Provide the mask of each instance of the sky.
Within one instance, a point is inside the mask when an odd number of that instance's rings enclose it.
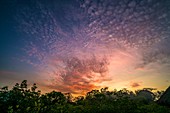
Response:
[[[64,92],[69,92],[76,95],[83,95],[87,92],[93,89],[99,89],[103,87],[109,87],[109,89],[117,89],[126,88],[130,90],[135,90],[145,88],[156,88],[159,90],[165,90],[170,84],[170,11],[170,0],[28,0],[1,0],[0,3],[0,81],[0,87],[7,85],[12,87],[15,83],[27,79],[29,84],[36,83],[41,91],[45,93],[54,90]]]

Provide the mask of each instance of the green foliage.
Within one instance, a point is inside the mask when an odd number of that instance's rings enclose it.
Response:
[[[159,92],[153,93],[151,88],[136,91],[136,93],[133,93],[133,92],[126,89],[123,89],[119,91],[116,90],[112,91],[108,91],[107,87],[100,90],[93,90],[87,93],[85,97],[84,96],[80,96],[73,98],[73,97],[70,93],[66,93],[64,94],[60,92],[53,91],[49,93],[43,94],[41,94],[39,90],[38,92],[36,84],[32,84],[34,85],[29,89],[27,85],[27,81],[25,80],[20,84],[16,83],[16,85],[10,90],[9,91],[7,86],[1,88],[0,93],[0,112],[5,113],[170,113],[170,108],[163,106],[158,105],[154,100],[158,98],[162,95],[162,92]]]

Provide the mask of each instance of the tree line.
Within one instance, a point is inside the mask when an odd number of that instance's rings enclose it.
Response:
[[[170,113],[170,108],[166,106],[160,105],[156,102],[161,96],[164,92],[165,91],[156,91],[155,93],[153,88],[144,88],[144,89],[133,92],[126,89],[109,91],[108,87],[102,88],[99,90],[93,90],[89,92],[84,96],[73,97],[70,93],[65,93],[54,91],[45,94],[41,94],[41,90],[37,90],[37,85],[34,83],[29,89],[27,84],[27,80],[23,80],[20,84],[18,83],[15,84],[12,89],[9,90],[7,86],[1,88],[0,91],[0,113]]]

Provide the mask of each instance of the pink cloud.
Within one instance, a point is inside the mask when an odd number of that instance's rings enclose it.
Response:
[[[45,87],[63,92],[69,92],[75,94],[80,94],[84,95],[87,92],[93,89],[99,88],[99,86],[95,84],[99,84],[105,81],[110,81],[110,80],[107,73],[108,71],[108,63],[106,59],[104,59],[100,60],[95,57],[93,57],[90,59],[82,60],[76,57],[72,57],[72,58],[65,59],[62,61],[64,66],[59,69],[58,68],[57,63],[55,66],[53,61],[52,66],[53,70],[54,71],[50,70],[51,73],[50,73],[52,77],[50,83],[46,84],[46,86]]]
[[[141,86],[141,82],[131,82],[130,85],[133,89],[134,88]]]

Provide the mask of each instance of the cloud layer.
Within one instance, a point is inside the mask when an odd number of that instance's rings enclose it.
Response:
[[[57,1],[53,3],[47,3],[40,1],[34,2],[30,5],[26,5],[22,7],[18,14],[19,25],[18,26],[21,31],[25,33],[25,37],[23,39],[27,45],[23,48],[25,55],[22,56],[21,60],[30,64],[41,72],[46,73],[49,78],[49,83],[45,85],[52,88],[66,92],[66,91],[74,93],[81,93],[100,86],[99,84],[105,81],[109,81],[115,79],[111,75],[110,70],[117,70],[114,72],[125,72],[122,70],[127,70],[130,68],[142,68],[151,63],[163,62],[168,61],[170,51],[169,51],[167,42],[169,42],[170,20],[169,0],[162,1],[156,0],[140,0],[142,1],[134,0],[114,0],[114,2],[111,0],[103,1],[105,0],[87,0],[80,2],[81,1],[73,1],[68,2]],[[134,83],[131,87],[136,87],[140,84]],[[163,58],[165,60],[159,60]]]

